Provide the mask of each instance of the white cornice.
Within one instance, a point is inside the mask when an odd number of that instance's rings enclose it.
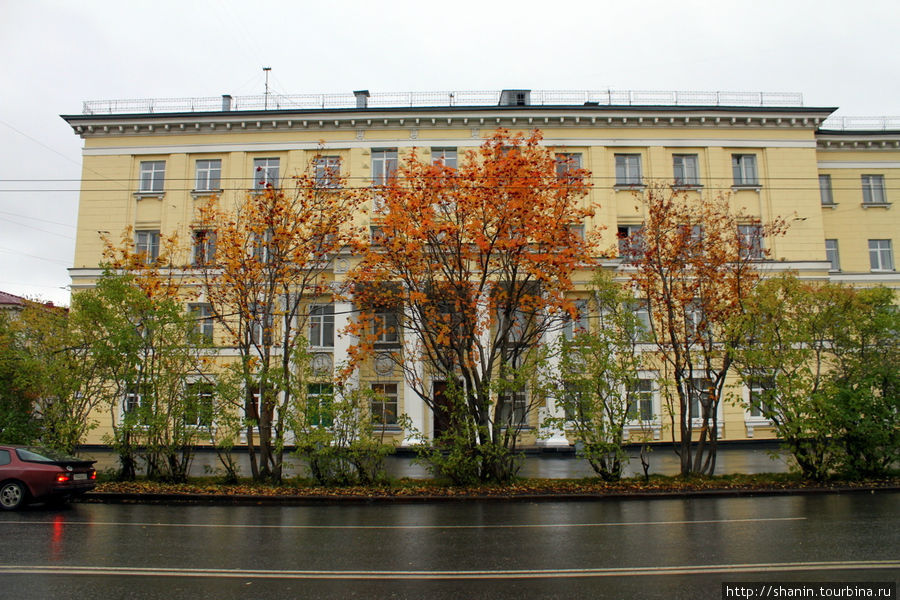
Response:
[[[641,127],[770,129],[789,128],[816,129],[824,120],[830,111],[803,111],[787,109],[769,110],[697,108],[675,110],[670,108],[598,109],[594,107],[573,107],[557,109],[525,108],[520,110],[492,109],[413,111],[334,111],[286,113],[282,112],[246,114],[218,113],[167,114],[101,117],[83,116],[65,117],[76,133],[84,137],[110,137],[143,135],[212,134],[229,132],[302,130],[325,131],[364,128],[431,128],[438,129],[476,127],[493,129],[499,127],[522,129],[558,127],[605,128]]]

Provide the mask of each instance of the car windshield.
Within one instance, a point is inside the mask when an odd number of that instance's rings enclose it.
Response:
[[[64,461],[78,461],[78,458],[70,456],[58,451],[46,448],[36,447],[29,447],[25,448],[19,448],[15,450],[20,460],[32,462],[45,462],[50,463]]]

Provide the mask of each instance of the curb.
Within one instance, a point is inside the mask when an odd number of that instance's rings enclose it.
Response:
[[[746,489],[721,489],[678,491],[637,492],[582,493],[495,495],[421,495],[399,496],[378,495],[368,496],[334,495],[291,495],[279,496],[249,495],[128,493],[106,492],[88,492],[73,501],[81,503],[180,505],[273,506],[388,504],[407,504],[461,502],[544,502],[593,501],[639,499],[717,498],[798,495],[845,494],[895,492],[900,491],[900,485],[883,486]]]

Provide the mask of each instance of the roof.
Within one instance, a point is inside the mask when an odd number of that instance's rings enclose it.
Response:
[[[24,306],[26,302],[26,299],[6,292],[0,291],[0,307]]]

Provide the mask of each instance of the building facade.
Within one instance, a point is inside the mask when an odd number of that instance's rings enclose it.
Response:
[[[600,230],[601,246],[612,248],[641,225],[644,215],[633,194],[651,181],[675,184],[698,198],[730,193],[733,203],[764,222],[780,216],[791,222],[786,235],[767,241],[769,256],[763,267],[769,272],[791,271],[807,279],[838,281],[855,285],[900,287],[895,245],[900,242],[900,213],[891,207],[900,190],[900,120],[847,121],[831,118],[834,108],[804,106],[798,94],[699,94],[506,90],[502,92],[312,96],[85,103],[83,114],[62,116],[84,141],[83,172],[74,263],[71,272],[73,292],[90,287],[99,275],[104,244],[97,232],[108,232],[113,238],[130,226],[136,248],[154,257],[163,235],[194,241],[193,253],[210,252],[197,229],[199,203],[215,195],[222,206],[236,206],[249,192],[300,173],[315,154],[323,157],[323,175],[338,167],[351,185],[363,188],[381,183],[410,152],[453,166],[500,127],[525,133],[540,128],[545,146],[593,174],[589,201],[600,207],[583,225],[585,231]],[[397,443],[411,442],[396,423],[396,415],[407,414],[417,430],[431,436],[438,424],[426,403],[405,389],[402,372],[377,357],[359,373],[360,383],[379,392],[377,411]],[[310,308],[309,344],[321,369],[344,363],[351,341],[340,334],[353,314],[353,304],[344,302]],[[741,402],[723,403],[719,417],[722,440],[771,438],[772,425]],[[659,392],[650,373],[641,410],[656,439],[668,439]],[[355,257],[341,255],[333,260],[331,276],[340,283]],[[527,418],[536,435],[543,417],[558,411],[551,401]],[[529,438],[538,445],[568,445],[562,431]],[[630,266],[620,258],[604,258],[600,267],[624,275]],[[355,216],[359,227],[372,227],[371,207]],[[747,401],[755,391],[735,385],[737,395]],[[103,424],[91,434],[95,443],[106,433]],[[575,287],[588,285],[587,274]]]

